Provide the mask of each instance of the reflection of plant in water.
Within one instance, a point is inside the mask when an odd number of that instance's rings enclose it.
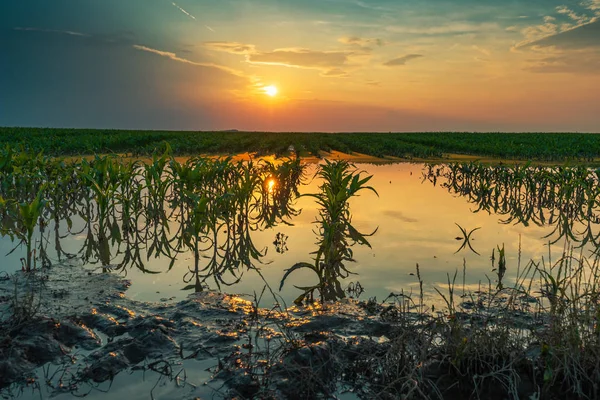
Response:
[[[91,254],[92,251],[96,252],[103,268],[107,267],[111,262],[110,245],[109,240],[112,239],[113,243],[120,241],[120,229],[115,216],[115,201],[117,192],[121,182],[119,174],[122,167],[118,160],[113,157],[107,156],[96,156],[92,163],[83,160],[80,173],[89,191],[87,199],[88,206],[96,205],[97,219],[97,225],[92,226],[91,219],[91,209],[88,207],[88,227],[86,256]],[[94,235],[93,227],[96,231]]]
[[[350,298],[358,299],[364,292],[364,289],[362,285],[361,285],[359,281],[355,282],[357,283],[351,282],[349,283],[346,289],[346,293],[348,294]]]
[[[24,259],[22,259],[23,264],[22,269],[28,272],[35,268],[35,249],[33,249],[33,235],[39,221],[41,227],[45,224],[42,217],[46,203],[43,197],[44,188],[41,188],[34,199],[29,202],[25,201],[20,203],[0,198],[0,209],[4,209],[1,214],[4,214],[2,231],[3,235],[8,234],[11,238],[16,237],[19,241],[17,247],[23,244],[26,246],[26,254]]]
[[[287,242],[288,236],[280,232],[278,232],[275,237],[275,240],[273,241],[273,245],[275,245],[276,252],[280,254],[282,254],[288,251]]]
[[[280,290],[288,276],[297,269],[306,268],[313,270],[318,278],[318,284],[307,287],[299,287],[303,292],[294,302],[301,303],[318,291],[322,301],[336,300],[346,297],[339,280],[349,276],[351,273],[346,267],[344,263],[354,261],[351,247],[356,243],[371,247],[366,237],[373,235],[375,231],[368,235],[362,234],[352,226],[349,200],[359,192],[363,190],[370,190],[377,194],[374,188],[365,185],[373,176],[363,178],[361,172],[357,172],[353,165],[345,161],[339,161],[333,162],[328,161],[320,167],[317,175],[323,179],[319,193],[306,195],[315,198],[317,203],[320,207],[317,221],[319,238],[317,243],[318,248],[315,252],[315,264],[303,263],[298,263],[287,270],[281,282]]]
[[[496,268],[495,261],[496,260],[495,253],[496,248],[492,250],[492,254],[490,258],[492,265],[492,271],[496,273],[498,278],[497,283],[497,290],[502,290],[504,286],[503,285],[503,279],[506,272],[506,260],[504,244],[503,244],[501,249],[499,245],[497,246],[498,254],[498,265]]]
[[[252,240],[252,232],[282,222],[299,213],[290,205],[296,195],[303,168],[295,161],[285,161],[276,166],[270,163],[240,162],[234,163],[230,159],[216,160],[199,158],[189,160],[184,166],[172,161],[174,194],[171,201],[175,219],[179,222],[179,231],[184,234],[176,237],[174,249],[179,252],[190,248],[194,254],[194,265],[184,279],[188,282],[195,278],[195,283],[185,287],[201,290],[203,282],[208,278],[212,278],[218,286],[234,284],[241,279],[244,268],[253,270],[264,254],[264,250],[257,249]],[[207,262],[204,266],[199,266],[200,257],[206,258]],[[191,241],[186,237],[194,237]]]
[[[462,233],[463,237],[458,237],[455,239],[459,240],[463,240],[463,243],[455,253],[455,254],[459,252],[464,248],[468,246],[470,250],[474,252],[475,254],[480,255],[477,251],[475,251],[471,245],[471,236],[473,233],[482,228],[478,227],[473,229],[467,233],[465,229],[459,225],[460,224],[454,223],[458,226]]]
[[[25,245],[26,249],[25,257],[21,259],[23,270],[29,271],[35,267],[38,252],[34,248],[34,232],[39,223],[40,232],[43,232],[47,219],[45,215],[48,201],[45,196],[49,185],[44,176],[45,168],[49,161],[41,154],[30,153],[23,150],[16,152],[8,146],[0,152],[0,232],[2,236],[8,235],[13,241],[16,237],[19,242],[9,254],[16,250],[20,245]],[[47,265],[46,261],[45,248],[40,240],[40,251],[43,265]]]
[[[600,218],[598,207],[600,170],[592,170],[585,167],[533,167],[528,164],[511,167],[503,166],[487,166],[477,163],[430,165],[424,172],[424,177],[435,185],[438,183],[449,191],[466,197],[468,201],[477,205],[475,212],[484,211],[506,216],[501,222],[506,224],[513,223],[526,226],[531,223],[541,226],[548,225],[554,228],[546,237],[553,237],[552,244],[564,237],[574,242],[579,242],[581,246],[592,242],[597,248],[600,244],[600,232],[597,228]]]
[[[278,164],[274,164],[269,162],[264,162],[261,167],[262,171],[263,181],[260,206],[259,207],[259,218],[267,229],[277,223],[282,222],[286,224],[290,224],[288,220],[300,214],[300,210],[297,210],[292,207],[292,200],[300,196],[298,188],[303,179],[304,171],[300,164],[300,159],[297,159]]]
[[[300,213],[291,204],[297,196],[304,169],[297,159],[275,163],[263,162],[235,162],[229,159],[192,158],[182,163],[174,159],[167,144],[165,153],[156,153],[148,163],[132,162],[111,156],[95,156],[92,160],[66,161],[8,149],[0,151],[0,200],[1,233],[34,244],[34,228],[40,227],[39,253],[45,265],[50,263],[45,244],[50,242],[46,235],[54,234],[56,255],[72,257],[61,248],[60,239],[72,235],[81,235],[84,240],[78,254],[85,263],[99,263],[105,272],[110,269],[124,271],[129,265],[152,274],[143,264],[152,257],[164,257],[170,260],[169,271],[180,253],[190,252],[195,262],[185,278],[197,291],[209,277],[219,286],[237,283],[245,269],[253,269],[267,251],[257,249],[252,239],[252,232],[285,223]],[[53,223],[53,229],[46,229],[46,221]],[[30,269],[31,260],[24,263]],[[35,250],[27,251],[30,257]]]

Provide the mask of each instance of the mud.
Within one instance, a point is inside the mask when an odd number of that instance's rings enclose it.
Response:
[[[78,265],[60,265],[49,270],[26,274],[20,273],[0,281],[0,395],[4,398],[69,398],[85,396],[91,399],[115,398],[142,399],[150,398],[187,399],[205,398],[228,399],[265,398],[269,399],[368,398],[375,393],[371,385],[382,385],[381,379],[395,379],[395,371],[386,371],[384,366],[410,364],[410,360],[395,360],[394,346],[418,345],[419,316],[410,312],[400,315],[398,308],[388,304],[350,300],[307,307],[283,308],[276,304],[271,308],[258,308],[256,304],[267,304],[266,297],[252,301],[241,297],[208,291],[192,294],[178,303],[152,303],[132,300],[125,295],[130,282],[114,275],[89,271]],[[421,366],[424,375],[444,376],[442,360]],[[20,308],[34,308],[34,314],[15,311],[13,299],[16,292]],[[410,355],[412,350],[403,348],[402,354]],[[29,314],[28,320],[16,317]]]
[[[150,303],[131,300],[125,295],[130,282],[117,276],[87,270],[78,265],[58,265],[49,270],[40,270],[30,274],[18,273],[0,281],[0,313],[2,325],[0,329],[0,386],[4,397],[26,397],[22,389],[34,387],[48,395],[67,394],[81,395],[81,389],[93,383],[112,382],[120,374],[149,371],[173,380],[176,369],[194,370],[194,361],[211,367],[197,375],[202,379],[187,383],[188,390],[180,393],[182,398],[211,394],[221,398],[234,397],[251,398],[260,394],[285,398],[305,398],[315,392],[333,392],[337,359],[332,350],[344,347],[343,335],[380,336],[390,329],[390,325],[372,320],[364,309],[351,302],[344,302],[323,308],[259,309],[248,299],[209,291],[193,294],[178,303]],[[26,320],[16,318],[13,299],[16,292],[22,307],[31,307],[35,315]],[[303,391],[298,391],[297,380],[305,376],[319,376],[318,381],[308,382]],[[47,376],[50,364],[61,376]],[[147,398],[149,393],[141,393],[139,398]]]

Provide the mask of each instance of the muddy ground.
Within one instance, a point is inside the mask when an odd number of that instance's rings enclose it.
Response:
[[[5,398],[68,398],[85,395],[89,398],[113,398],[125,396],[129,399],[162,398],[307,398],[322,397],[357,398],[352,381],[344,379],[342,363],[359,354],[358,348],[375,348],[386,341],[392,326],[369,313],[364,306],[351,300],[318,308],[285,308],[276,304],[272,309],[256,308],[250,295],[245,298],[208,291],[189,295],[184,301],[151,303],[135,301],[126,296],[130,282],[114,275],[87,270],[77,265],[58,265],[49,270],[0,276],[0,395]],[[260,304],[276,303],[270,291],[264,290]]]

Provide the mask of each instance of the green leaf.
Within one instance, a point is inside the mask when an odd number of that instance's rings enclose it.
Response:
[[[311,264],[304,262],[299,262],[301,263],[297,263],[290,268],[286,270],[286,271],[281,281],[279,289],[281,291],[285,282],[285,281],[290,274],[296,270],[303,268],[307,268],[312,270],[318,273],[314,266]]]

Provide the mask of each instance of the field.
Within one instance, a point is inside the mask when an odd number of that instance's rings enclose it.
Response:
[[[600,157],[600,134],[556,133],[457,133],[443,132],[421,133],[311,133],[211,132],[142,131],[73,129],[25,128],[0,128],[0,144],[21,145],[34,151],[43,150],[46,155],[83,155],[117,153],[129,153],[135,156],[152,154],[155,150],[162,151],[167,141],[170,145],[174,155],[231,154],[246,152],[281,155],[287,153],[291,144],[302,155],[319,155],[320,151],[336,150],[345,153],[357,152],[377,157],[387,156],[414,159],[424,159],[441,158],[450,154],[463,154],[502,159],[552,161],[590,161]]]
[[[387,176],[384,182],[343,160],[307,165],[293,158],[274,163],[263,160],[248,162],[197,156],[180,161],[172,154],[287,151],[288,146],[317,146],[315,150],[365,151],[414,147],[404,157],[435,157],[462,149],[485,149],[475,134],[373,134],[150,133],[85,131],[81,137],[75,131],[7,130],[1,131],[8,144],[0,150],[0,234],[10,250],[5,265],[20,257],[0,275],[0,396],[22,398],[29,391],[40,397],[62,394],[82,396],[143,381],[140,391],[169,387],[168,398],[330,398],[351,392],[352,398],[411,399],[511,398],[590,399],[600,396],[598,359],[600,355],[600,266],[598,222],[599,171],[584,167],[486,166],[479,163],[424,165],[420,185],[432,186],[472,205],[470,212],[499,216],[503,225],[549,227],[547,258],[523,260],[520,236],[517,249],[498,243],[484,248],[483,228],[458,226],[464,237],[446,238],[434,246],[440,259],[457,247],[462,264],[443,265],[442,279],[426,282],[435,254],[419,254],[424,262],[398,272],[398,258],[411,258],[410,249],[390,239],[394,261],[387,280],[400,273],[410,276],[411,285],[384,298],[356,300],[367,287],[347,278],[368,275],[360,249],[370,248],[381,231],[361,229],[361,218],[377,213],[376,198],[393,184]],[[276,271],[277,285],[270,285],[264,276],[275,268],[264,261],[268,252],[255,240],[261,232],[278,232],[273,243],[276,253],[286,253],[289,238],[278,230],[296,223],[304,211],[298,202],[308,199],[317,216],[303,226],[310,236],[304,257]],[[577,153],[578,139],[594,142],[600,136],[561,134],[548,136],[562,147],[539,149],[548,142],[523,135],[489,134],[500,149],[504,143],[514,157],[523,157],[529,145],[541,160],[583,160],[596,157],[588,147],[585,158]],[[146,302],[129,298],[124,291],[141,276],[177,275],[183,300]],[[262,278],[249,300],[224,293],[253,273]],[[467,262],[480,258],[487,264],[487,280],[469,281]],[[131,153],[140,139],[137,155],[150,155],[148,163],[107,153]],[[366,215],[349,204],[367,193],[370,207]],[[395,230],[414,229],[415,221],[405,217],[402,223],[392,222]],[[434,230],[444,230],[443,216],[437,214]],[[561,252],[550,254],[550,244],[565,243]],[[397,194],[391,198],[396,213],[403,207]],[[293,290],[288,308],[281,289]],[[307,180],[316,181],[309,192],[302,192]],[[311,284],[305,285],[301,274],[308,274]],[[486,156],[508,157],[492,150]],[[151,290],[166,290],[164,281]],[[72,145],[79,153],[64,151]],[[392,179],[401,181],[398,169]]]

